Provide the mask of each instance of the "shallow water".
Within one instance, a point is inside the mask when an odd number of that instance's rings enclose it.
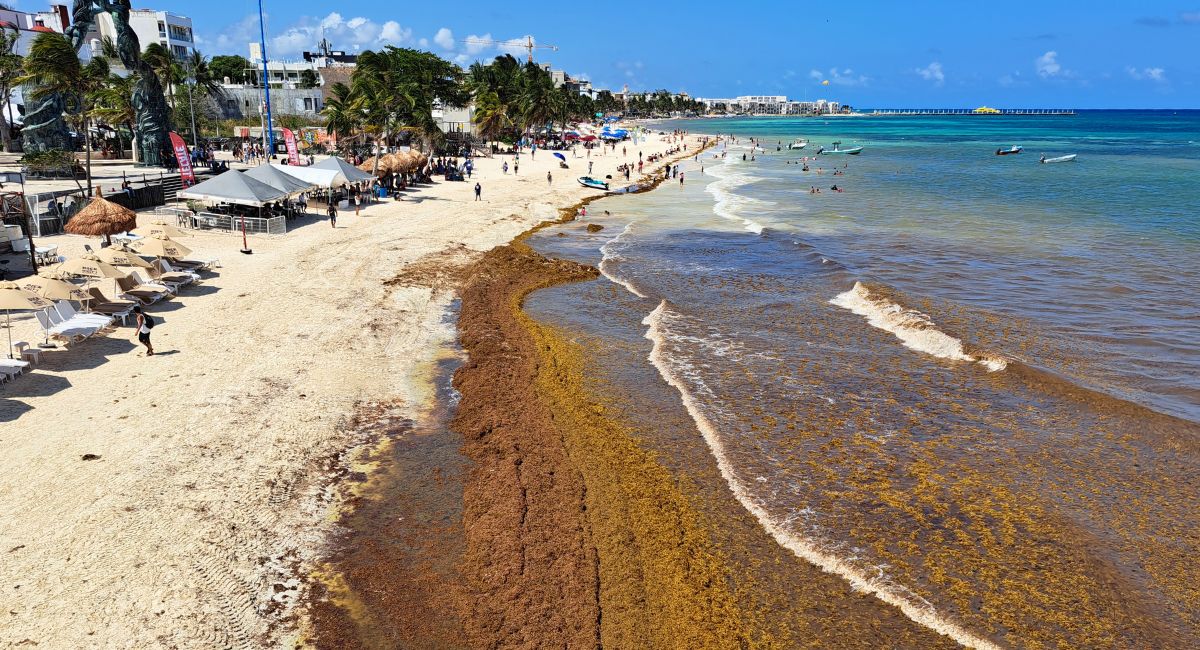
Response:
[[[727,488],[779,544],[901,610],[910,618],[970,645],[1007,644],[1028,647],[1184,647],[1200,633],[1195,562],[1200,484],[1200,301],[1192,290],[1200,273],[1200,224],[1192,211],[1200,204],[1200,114],[1086,113],[1073,118],[843,118],[824,120],[763,119],[682,123],[684,129],[738,133],[739,143],[682,166],[686,182],[592,204],[589,219],[606,227],[593,235],[577,223],[541,232],[532,242],[541,251],[599,265],[606,279],[533,295],[526,306],[535,317],[590,337],[597,376],[623,395],[646,395],[626,406],[649,422],[664,392],[638,389],[638,383],[665,381],[694,418],[692,437],[671,442],[704,446]],[[861,157],[820,156],[806,173],[795,162],[835,140],[866,147]],[[1080,154],[1075,164],[1038,165],[1040,152]],[[997,158],[996,147],[1023,143],[1028,153]],[[785,150],[796,136],[813,140],[807,152]],[[654,375],[621,371],[634,363],[654,368]],[[692,461],[676,471],[710,477]],[[751,152],[748,136],[759,135],[766,151]],[[847,165],[844,175],[830,176],[832,164]],[[647,445],[663,445],[647,427]]]

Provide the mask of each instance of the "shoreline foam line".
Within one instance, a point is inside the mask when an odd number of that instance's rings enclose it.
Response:
[[[860,282],[856,282],[853,288],[832,298],[828,302],[865,318],[870,325],[893,334],[905,347],[940,358],[978,363],[992,373],[1007,368],[1007,361],[999,356],[989,355],[973,356],[967,353],[961,340],[938,330],[928,316],[895,303],[872,297],[869,289]]]
[[[753,220],[742,216],[736,212],[736,208],[741,205],[752,205],[756,203],[762,205],[772,205],[772,203],[751,197],[742,196],[733,192],[731,188],[746,184],[749,178],[745,175],[736,172],[725,174],[726,168],[735,165],[734,158],[726,157],[721,165],[712,167],[713,173],[719,179],[705,186],[705,191],[714,197],[713,213],[728,220],[742,223],[745,230],[757,235],[761,235],[764,229],[763,225]]]
[[[725,452],[724,445],[717,434],[716,428],[702,412],[696,400],[671,369],[662,349],[661,323],[667,302],[663,300],[642,322],[649,327],[644,337],[653,343],[648,359],[667,383],[678,391],[684,406],[693,419],[712,454],[719,470],[736,499],[757,519],[762,527],[782,546],[825,572],[837,575],[848,581],[853,589],[873,595],[881,601],[897,608],[912,621],[950,638],[961,645],[982,650],[1000,650],[1000,646],[973,633],[941,615],[928,602],[918,602],[895,586],[875,577],[869,576],[840,558],[821,551],[810,541],[791,533],[774,517],[755,501],[750,493],[738,478]]]
[[[598,265],[598,269],[603,276],[612,282],[625,288],[634,295],[643,299],[648,297],[636,288],[632,282],[619,277],[614,273],[610,271],[612,262],[623,259],[619,254],[613,252],[611,246],[622,241],[623,237],[630,233],[634,222],[629,222],[621,233],[609,240],[600,247],[599,251],[602,255],[602,259]]]

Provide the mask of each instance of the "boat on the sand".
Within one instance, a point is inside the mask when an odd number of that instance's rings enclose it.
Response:
[[[586,176],[577,179],[580,184],[586,187],[595,189],[608,190],[609,188],[609,183]]]
[[[1075,161],[1077,154],[1071,154],[1057,157],[1047,158],[1044,154],[1040,159],[1040,163],[1062,163]]]

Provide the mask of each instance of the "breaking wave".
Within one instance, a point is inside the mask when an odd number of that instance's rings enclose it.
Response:
[[[906,308],[882,297],[872,295],[869,289],[860,282],[856,282],[853,288],[834,297],[829,302],[866,318],[869,325],[893,334],[908,348],[940,358],[979,363],[992,373],[1007,368],[1008,361],[1000,356],[984,353],[969,354],[965,349],[962,341],[938,329],[928,316],[918,311]]]
[[[693,392],[710,392],[699,377],[689,370],[691,366],[673,359],[664,349],[670,336],[666,328],[672,315],[668,311],[666,301],[662,301],[642,322],[649,327],[644,337],[653,343],[649,359],[665,381],[679,392],[684,406],[695,422],[714,458],[721,474],[735,497],[779,544],[824,571],[842,577],[856,590],[873,595],[881,601],[897,608],[910,619],[965,646],[985,650],[999,650],[999,646],[973,633],[938,612],[934,606],[907,588],[894,582],[879,570],[873,575],[849,561],[823,549],[819,541],[799,534],[784,519],[774,515],[761,505],[734,469],[717,428],[705,413]]]

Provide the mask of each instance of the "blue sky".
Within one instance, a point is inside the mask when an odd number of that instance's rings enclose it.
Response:
[[[466,46],[463,40],[472,34],[502,40],[532,34],[538,42],[559,45],[558,52],[539,51],[538,58],[610,88],[685,90],[696,96],[722,97],[743,94],[785,94],[795,99],[829,98],[860,106],[1000,106],[1200,108],[1200,0],[1135,2],[1057,0],[985,2],[874,1],[826,2],[722,1],[605,3],[458,1],[450,3],[402,3],[391,0],[264,0],[268,18],[268,47],[273,57],[293,58],[313,47],[322,32],[337,48],[351,51],[393,44],[426,48],[460,62],[495,56],[495,49]],[[257,38],[257,1],[135,0],[135,7],[166,9],[191,17],[205,54],[246,53],[246,43]],[[20,0],[23,9],[43,3]]]

